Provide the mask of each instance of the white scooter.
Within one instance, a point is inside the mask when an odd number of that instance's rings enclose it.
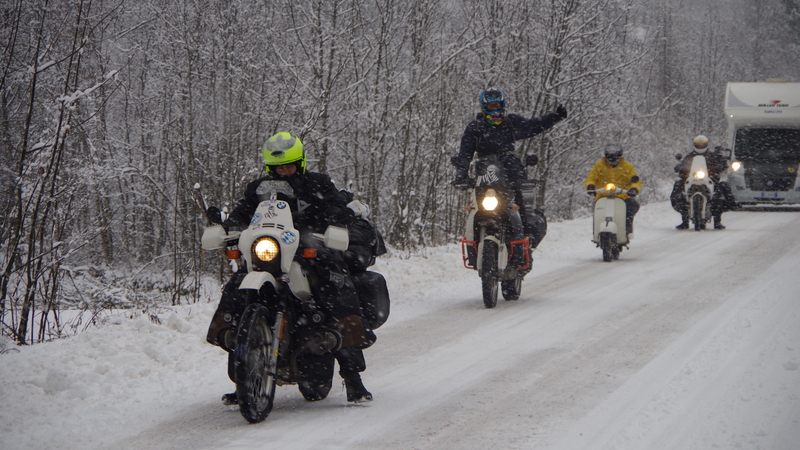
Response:
[[[626,231],[626,205],[624,200],[618,196],[627,192],[629,187],[623,188],[612,183],[608,183],[602,188],[590,192],[604,194],[604,196],[597,199],[594,204],[593,241],[602,250],[604,262],[609,262],[619,258],[620,251],[629,244],[629,237]],[[631,178],[631,185],[639,180],[638,175]]]

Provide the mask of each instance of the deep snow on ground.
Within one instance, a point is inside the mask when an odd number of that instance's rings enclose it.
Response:
[[[725,215],[727,231],[675,231],[678,216],[665,202],[644,206],[636,218],[636,237],[618,262],[604,263],[590,239],[590,217],[551,224],[517,302],[500,301],[494,310],[483,309],[478,275],[462,266],[458,245],[427,249],[413,256],[392,255],[373,267],[387,278],[392,298],[392,316],[377,332],[380,340],[366,352],[368,368],[363,377],[376,400],[363,406],[348,405],[338,377],[327,400],[307,403],[294,386],[279,386],[275,407],[265,422],[249,426],[234,408],[223,406],[218,398],[233,387],[226,374],[224,351],[205,343],[205,332],[219,294],[212,289],[206,302],[163,310],[158,323],[136,312],[127,312],[69,339],[22,348],[5,341],[7,351],[0,355],[0,444],[3,449],[182,448],[347,449],[509,448],[588,449],[789,449],[800,448],[800,276],[800,212],[732,212]]]

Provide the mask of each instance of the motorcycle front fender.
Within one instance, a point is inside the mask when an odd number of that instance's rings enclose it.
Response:
[[[508,250],[505,244],[496,237],[492,235],[487,235],[478,245],[477,269],[480,273],[482,269],[483,252],[484,242],[488,240],[494,241],[497,245],[498,249],[498,270],[504,270],[507,265],[508,259]]]
[[[240,284],[239,289],[248,289],[259,290],[265,283],[269,283],[273,285],[276,291],[278,291],[279,285],[277,281],[271,273],[267,272],[256,272],[258,271],[248,273]]]

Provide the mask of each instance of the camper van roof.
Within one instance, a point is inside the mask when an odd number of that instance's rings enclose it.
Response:
[[[749,83],[741,82],[729,82],[727,86],[725,97],[725,116],[729,125],[734,127],[763,125],[784,126],[796,127],[800,126],[800,83],[770,82]]]
[[[730,82],[727,87],[725,109],[732,108],[800,108],[800,83],[761,82],[761,83]]]

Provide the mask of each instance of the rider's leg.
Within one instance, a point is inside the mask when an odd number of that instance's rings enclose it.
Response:
[[[340,366],[340,375],[343,379],[347,393],[347,401],[352,402],[356,402],[371,401],[373,397],[371,393],[365,388],[361,379],[360,373],[366,369],[365,359],[362,351],[358,349],[342,349],[334,354]]]
[[[635,198],[625,198],[626,210],[626,231],[629,235],[633,233],[633,223],[635,214],[638,212],[640,206],[638,200]]]
[[[349,348],[367,348],[375,342],[376,336],[363,321],[356,289],[346,269],[344,261],[339,254],[332,252],[325,252],[323,257],[317,259],[306,267],[309,273],[309,282],[316,304],[335,320],[330,321],[342,332],[342,347]]]
[[[715,192],[715,196],[716,197],[712,198],[710,208],[713,219],[714,229],[720,230],[726,228],[721,222],[721,217],[724,211],[726,210],[725,205],[725,198],[721,195],[717,196]]]
[[[671,203],[674,209],[681,214],[682,222],[675,228],[682,229],[688,229],[689,225],[688,203],[683,192],[683,180],[677,180],[674,185],[673,190],[670,196]]]

